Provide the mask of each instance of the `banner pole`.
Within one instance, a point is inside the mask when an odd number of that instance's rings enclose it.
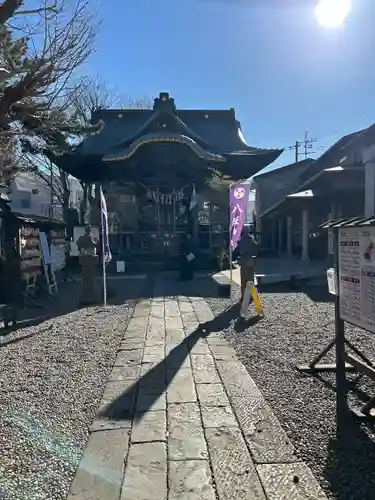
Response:
[[[107,307],[107,291],[106,276],[105,255],[105,244],[104,223],[104,218],[102,202],[102,197],[101,200],[101,204],[100,202],[101,208],[100,207],[101,215],[101,228],[102,250],[102,266],[103,288],[104,308],[106,311]],[[101,198],[102,196],[102,187],[101,189]]]

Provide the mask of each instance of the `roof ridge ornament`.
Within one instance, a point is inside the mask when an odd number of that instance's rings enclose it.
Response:
[[[153,109],[155,112],[162,113],[167,113],[176,114],[176,107],[174,99],[170,97],[169,93],[165,92],[161,92],[158,97],[154,99],[154,104]]]

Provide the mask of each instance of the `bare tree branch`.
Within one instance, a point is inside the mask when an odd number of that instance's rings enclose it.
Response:
[[[57,13],[57,0],[54,5],[45,5],[42,7],[34,9],[22,10],[18,10],[24,5],[24,0],[5,0],[0,6],[0,26],[4,24],[11,18],[18,15],[25,15],[44,14],[47,12],[53,12]]]

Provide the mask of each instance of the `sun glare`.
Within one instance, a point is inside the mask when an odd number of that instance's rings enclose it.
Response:
[[[318,5],[315,10],[315,16],[319,24],[324,27],[331,28],[337,27],[342,25],[347,17],[351,9],[351,0],[320,0]]]

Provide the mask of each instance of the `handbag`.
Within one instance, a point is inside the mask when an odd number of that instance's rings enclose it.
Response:
[[[190,253],[186,255],[186,258],[188,262],[190,262],[194,260],[195,256],[191,251]]]

